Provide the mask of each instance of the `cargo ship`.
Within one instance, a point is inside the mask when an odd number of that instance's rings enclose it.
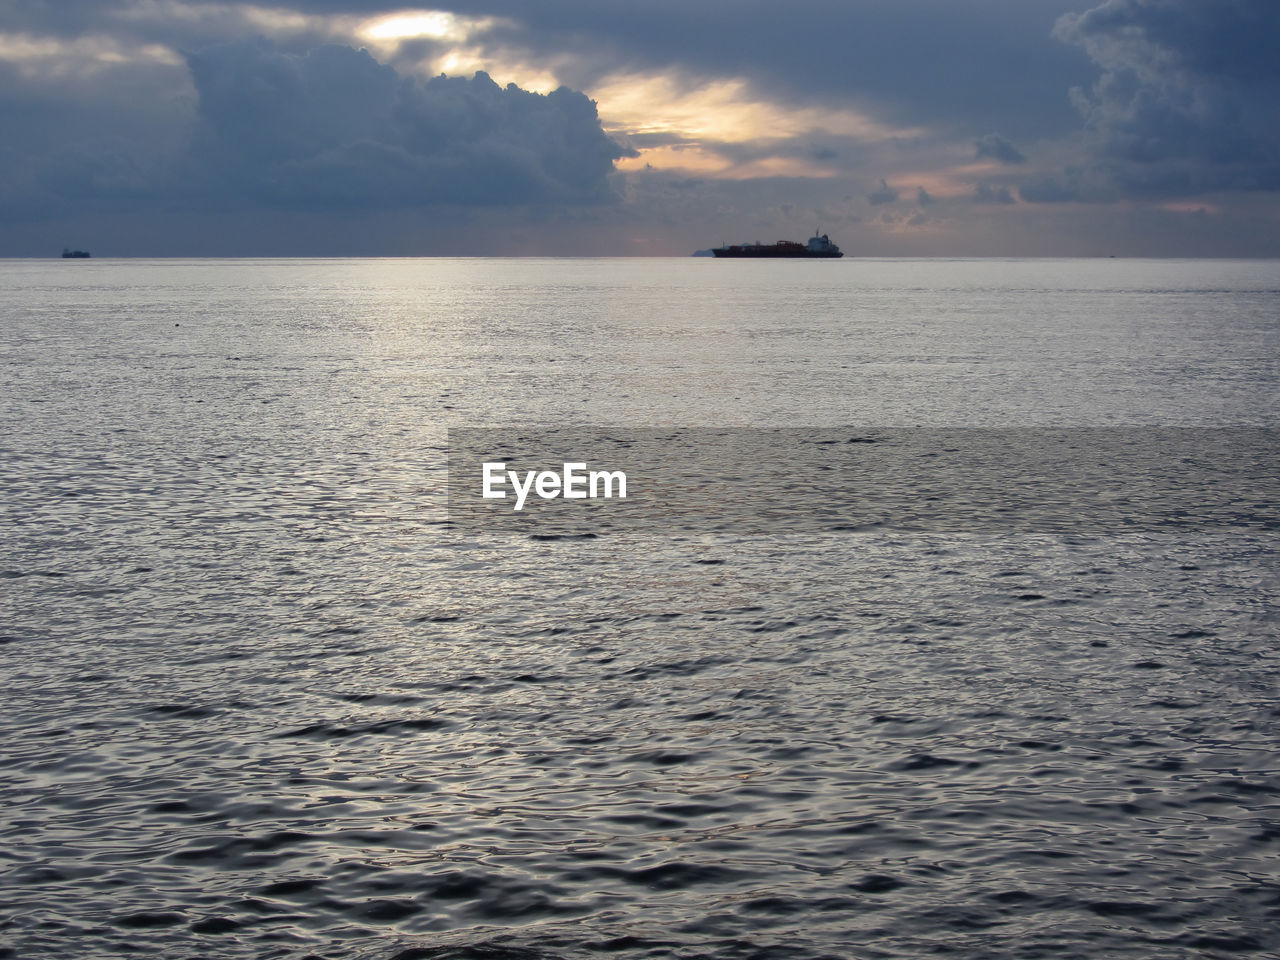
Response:
[[[711,250],[715,258],[839,258],[844,255],[836,244],[832,243],[826,234],[817,234],[804,244],[793,241],[781,241],[771,244],[762,244],[758,243],[722,246]]]
[[[76,249],[64,248],[62,252],[61,257],[65,259],[86,259],[91,257],[90,252]]]

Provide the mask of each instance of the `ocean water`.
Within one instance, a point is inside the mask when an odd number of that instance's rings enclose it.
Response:
[[[689,530],[656,525],[561,538],[452,522],[445,506],[448,428],[767,428],[1103,430],[1196,430],[1265,469],[1280,406],[1280,261],[959,260],[757,263],[677,260],[0,261],[0,690],[0,957],[95,957],[559,960],[563,958],[1202,958],[1280,954],[1280,620],[1273,487],[1261,482],[1247,503],[1251,523],[1125,531],[1081,521],[1044,533],[1007,529]]]

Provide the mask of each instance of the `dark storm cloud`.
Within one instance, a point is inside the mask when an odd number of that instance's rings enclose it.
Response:
[[[989,158],[1004,164],[1016,165],[1026,163],[1026,158],[1010,141],[995,133],[991,133],[975,139],[975,159]]]
[[[322,46],[304,55],[283,53],[264,41],[220,45],[187,57],[199,98],[199,124],[196,145],[206,178],[216,186],[225,178],[245,193],[275,202],[322,204],[601,202],[612,198],[606,181],[623,150],[602,133],[594,104],[582,94],[562,88],[544,96],[497,83],[481,72],[471,79],[439,77],[426,81],[402,77],[364,52],[337,45]]]
[[[217,45],[185,56],[195,97],[186,97],[187,114],[179,122],[175,103],[160,111],[183,136],[177,144],[173,132],[145,128],[136,115],[159,110],[144,100],[135,110],[123,102],[98,103],[101,121],[78,124],[74,98],[54,101],[62,113],[48,131],[42,131],[40,114],[0,100],[0,118],[11,119],[10,130],[24,131],[0,158],[7,188],[0,188],[0,215],[8,218],[116,205],[229,206],[260,204],[320,208],[338,206],[386,206],[441,203],[470,205],[607,202],[616,199],[608,183],[614,160],[626,152],[602,132],[594,104],[581,93],[562,88],[544,96],[495,83],[489,77],[420,79],[401,76],[363,51],[325,44],[304,54],[286,53],[262,39]],[[132,138],[119,134],[132,128],[142,135]]]
[[[1280,56],[1280,4],[1272,0],[1108,0],[1084,13],[1065,16],[1057,23],[1056,36],[1085,50],[1103,71],[1090,90],[1073,92],[1102,168],[1124,192],[1161,196],[1217,191],[1280,190]]]
[[[92,69],[82,73],[77,63],[63,64],[49,76],[30,76],[17,64],[0,62],[0,211],[0,220],[9,221],[54,216],[90,205],[130,205],[164,189],[169,170],[185,147],[192,106],[179,71],[170,64],[145,61],[114,65],[109,82]]]

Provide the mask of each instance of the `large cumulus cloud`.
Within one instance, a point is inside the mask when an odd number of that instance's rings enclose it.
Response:
[[[202,182],[212,191],[229,182],[239,195],[288,204],[490,204],[602,202],[612,198],[607,180],[623,150],[602,132],[594,103],[581,93],[562,88],[545,95],[497,84],[484,72],[469,78],[440,76],[427,81],[400,76],[364,51],[331,44],[300,55],[280,51],[265,40],[218,45],[187,57],[199,99],[195,152]]]
[[[1280,58],[1274,53],[1280,38],[1280,4],[1272,0],[1108,0],[1095,8],[1059,19],[1055,32],[1060,39],[1082,47],[1103,72],[1090,91],[1074,90],[1074,99],[1083,116],[1102,172],[1124,193],[1170,196],[1210,191],[1280,190],[1280,129],[1276,105],[1280,100]]]
[[[180,71],[186,86],[176,97],[157,83],[152,99],[111,96],[105,88],[127,76],[127,71],[104,72],[52,95],[44,84],[45,110],[33,110],[21,91],[0,99],[0,114],[11,121],[0,164],[8,189],[0,188],[0,219],[120,209],[224,209],[242,206],[384,208],[418,205],[589,204],[616,200],[610,184],[614,160],[625,153],[602,129],[592,100],[565,87],[544,95],[497,84],[487,76],[419,78],[400,74],[362,50],[326,44],[304,52],[285,52],[263,38],[215,45],[188,54],[170,72]],[[76,122],[78,112],[92,113],[97,119]],[[91,101],[93,112],[72,106]]]
[[[735,0],[733,4],[663,0],[633,3],[572,0],[208,0],[11,0],[0,4],[0,22],[20,31],[63,36],[88,32],[130,33],[140,39],[192,48],[261,31],[279,40],[285,35],[262,27],[264,13],[298,14],[302,20],[288,24],[289,41],[314,45],[325,38],[325,20],[336,18],[361,19],[417,8],[443,9],[463,16],[496,19],[493,29],[476,39],[492,64],[510,55],[526,63],[555,63],[558,77],[573,88],[593,91],[602,78],[621,69],[642,73],[676,70],[702,76],[742,78],[779,101],[804,107],[860,105],[893,124],[924,122],[958,129],[961,137],[994,126],[1017,140],[1068,130],[1075,119],[1062,91],[1089,78],[1089,61],[1076,49],[1056,42],[1048,35],[1056,17],[1077,5],[1070,0],[986,0],[979,4],[942,0],[818,0],[781,5],[775,0]]]

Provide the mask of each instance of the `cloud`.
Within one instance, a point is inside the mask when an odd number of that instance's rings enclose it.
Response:
[[[991,133],[978,138],[974,141],[975,147],[975,159],[993,159],[1003,164],[1016,165],[1026,163],[1026,158],[1010,141],[995,133]]]
[[[868,194],[867,197],[868,202],[873,205],[882,205],[892,203],[898,200],[899,196],[899,192],[887,184],[886,180],[882,178],[879,182],[879,188]]]
[[[0,33],[0,130],[4,131],[0,154],[0,220],[9,222],[54,216],[90,205],[106,206],[132,203],[152,189],[185,148],[194,97],[181,57],[151,47],[107,37],[62,38]]]
[[[1023,185],[1019,188],[1019,195],[1024,202],[1046,204],[1075,202],[1086,198],[1077,186],[1054,178],[1048,178]],[[975,194],[975,199],[981,201],[983,198]],[[980,186],[977,193],[981,193],[984,187]]]
[[[495,83],[489,76],[421,78],[403,75],[363,50],[332,43],[294,54],[259,39],[217,44],[173,58],[120,58],[97,65],[90,84],[82,72],[65,74],[46,65],[82,53],[88,40],[50,41],[38,49],[40,70],[35,76],[26,62],[0,63],[0,80],[12,79],[0,96],[0,118],[9,136],[0,157],[0,218],[8,220],[130,208],[225,209],[258,206],[309,209],[449,205],[607,204],[618,199],[611,183],[615,160],[630,153],[603,133],[594,103],[583,94],[563,87],[545,95]]]
[[[1280,190],[1280,124],[1276,120],[1276,103],[1280,101],[1280,58],[1275,56],[1276,39],[1280,36],[1280,4],[1266,0],[1109,0],[1085,12],[1061,17],[1054,31],[1058,38],[1083,49],[1103,72],[1090,90],[1074,89],[1073,99],[1084,118],[1091,145],[1101,167],[1120,189],[1136,195],[1172,196],[1215,191]]]
[[[975,189],[973,198],[976,203],[1012,204],[1016,202],[1007,186],[994,186],[984,183],[978,185]]]
[[[537,59],[561,57],[566,49],[583,52],[564,67],[566,83],[594,92],[598,80],[626,66],[634,73],[696,72],[708,78],[739,78],[788,107],[862,110],[890,125],[946,126],[969,138],[993,122],[1004,134],[1021,138],[1069,130],[1074,120],[1066,90],[1089,79],[1088,61],[1077,50],[1054,42],[1050,34],[1055,19],[1072,4],[1067,0],[997,0],[977,5],[945,0],[871,0],[855,3],[797,3],[780,15],[776,0],[737,0],[730,10],[723,5],[682,0],[650,0],[643,4],[605,3],[593,0],[467,0],[449,5],[470,15],[502,17],[514,24],[488,38],[495,46],[504,42]]]
[[[484,72],[471,78],[437,77],[427,81],[401,76],[365,51],[329,44],[300,55],[283,52],[263,40],[219,45],[187,56],[199,100],[196,151],[201,180],[215,190],[225,186],[263,201],[291,204],[462,204],[597,203],[614,199],[608,183],[614,160],[627,153],[602,132],[594,104],[583,94],[563,88],[544,95],[497,84]]]
[[[796,4],[781,18],[775,0],[738,0],[730,17],[717,5],[664,0],[629,5],[583,0],[303,0],[20,0],[0,5],[0,216],[23,227],[0,230],[0,250],[25,254],[70,243],[106,249],[134,228],[134,252],[172,251],[175,236],[192,252],[626,252],[693,249],[718,238],[787,236],[812,219],[841,237],[864,231],[897,253],[1012,252],[1199,250],[1204,225],[1182,209],[1209,209],[1223,250],[1274,252],[1280,232],[1275,200],[1258,194],[1276,183],[1278,73],[1271,51],[1280,5],[1268,0],[890,0]],[[1115,228],[1131,221],[1160,232],[1100,238],[1094,217]],[[100,223],[101,242],[75,227]],[[1239,223],[1243,239],[1227,243],[1229,223]]]

